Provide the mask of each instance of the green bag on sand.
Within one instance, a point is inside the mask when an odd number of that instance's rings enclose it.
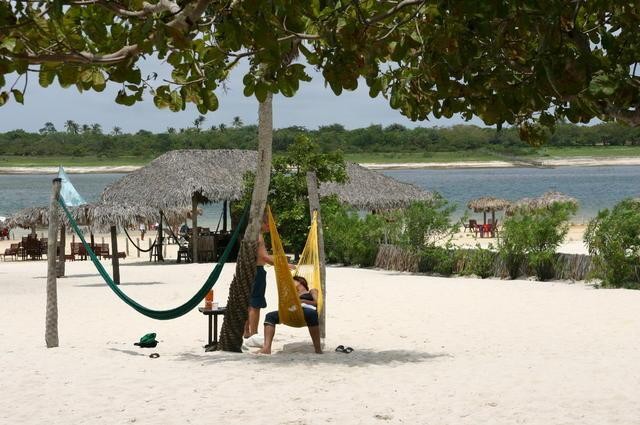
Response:
[[[134,345],[139,346],[143,348],[152,348],[157,346],[158,342],[156,339],[156,333],[148,333],[141,337],[139,342],[134,343]]]

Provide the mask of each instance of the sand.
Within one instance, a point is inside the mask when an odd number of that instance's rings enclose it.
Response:
[[[504,168],[529,166],[527,162],[494,160],[486,161],[464,161],[442,162],[413,162],[391,163],[360,163],[366,168],[377,170],[398,169],[445,169],[468,168]],[[559,158],[535,159],[543,166],[553,167],[572,166],[619,166],[640,165],[640,157],[609,157],[605,158],[583,157],[573,157],[569,158]],[[129,173],[143,166],[77,166],[65,167],[65,171],[69,174],[110,173]],[[0,174],[55,174],[59,171],[57,167],[48,167],[44,166],[30,167],[21,166],[19,167],[0,167]]]
[[[278,326],[273,356],[204,352],[206,320],[197,310],[172,321],[152,321],[126,306],[103,283],[90,262],[67,262],[67,277],[58,281],[60,348],[44,348],[46,262],[0,261],[0,383],[0,424],[177,424],[200,423],[244,424],[595,424],[638,424],[640,409],[635,397],[640,389],[639,345],[640,323],[637,319],[640,291],[598,289],[579,283],[485,280],[469,278],[441,278],[385,271],[332,267],[327,270],[327,325],[326,354],[314,355],[307,330]],[[121,269],[124,291],[147,306],[171,308],[189,298],[211,270],[212,264],[151,265],[128,258]],[[228,264],[216,286],[216,299],[224,304],[234,268]],[[142,349],[131,345],[145,333],[156,332],[160,343],[155,349]],[[270,307],[277,305],[273,269],[269,268],[267,298]],[[339,344],[354,347],[354,353],[344,354],[332,351]],[[152,351],[161,354],[156,360],[147,357]]]

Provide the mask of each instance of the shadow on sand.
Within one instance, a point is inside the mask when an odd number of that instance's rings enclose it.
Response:
[[[349,354],[339,353],[332,350],[325,351],[322,355],[315,355],[311,347],[307,350],[291,352],[286,350],[274,352],[271,356],[242,353],[233,353],[217,351],[200,354],[186,353],[179,354],[175,357],[180,361],[193,361],[203,364],[217,364],[231,362],[254,362],[267,363],[277,366],[289,366],[297,363],[306,365],[319,364],[344,365],[351,367],[358,367],[370,365],[382,365],[402,363],[419,363],[443,357],[452,357],[446,353],[429,353],[421,351],[405,350],[392,350],[378,351],[367,349],[357,349]]]
[[[94,277],[99,276],[99,273],[87,273],[83,274],[64,274],[66,275],[58,278],[59,279],[71,278],[75,278]],[[48,277],[46,276],[36,276],[38,277],[33,277],[33,279],[45,279]]]
[[[144,354],[146,353],[143,353],[131,350],[125,350],[114,348],[108,348],[108,350],[113,351],[124,354],[135,356],[142,356],[147,357],[151,352]]]
[[[121,286],[138,286],[157,285],[168,284],[165,282],[151,281],[153,282],[123,282],[118,285]],[[73,285],[76,287],[88,287],[86,288],[95,287],[101,287],[106,286],[106,283],[102,282],[101,283],[81,284]]]

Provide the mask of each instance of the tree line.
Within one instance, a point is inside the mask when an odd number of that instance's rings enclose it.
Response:
[[[80,124],[68,119],[59,130],[52,122],[46,122],[37,133],[18,130],[0,133],[0,154],[14,156],[59,156],[116,158],[121,157],[152,158],[170,150],[183,149],[257,149],[257,125],[245,125],[238,116],[229,125],[221,124],[206,128],[204,116],[198,116],[190,127],[178,129],[170,128],[160,134],[144,130],[129,134],[117,126],[106,132],[100,124]],[[385,127],[378,125],[349,130],[337,123],[312,130],[297,126],[278,129],[274,133],[273,146],[275,152],[283,152],[300,136],[305,136],[317,142],[323,152],[340,150],[345,153],[422,153],[426,158],[431,153],[441,152],[480,151],[526,155],[536,151],[520,139],[517,130],[513,128],[496,129],[471,125],[457,125],[450,127],[427,127],[408,128],[399,124],[393,124]],[[603,146],[627,146],[640,144],[640,129],[613,123],[585,126],[564,123],[557,126],[547,145],[558,147]]]

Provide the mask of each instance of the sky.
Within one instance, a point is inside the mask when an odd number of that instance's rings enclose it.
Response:
[[[116,104],[114,100],[120,85],[116,84],[108,85],[106,90],[100,93],[92,92],[79,93],[75,87],[64,89],[55,84],[45,89],[39,86],[32,74],[25,98],[25,104],[21,105],[12,100],[0,109],[0,132],[21,129],[34,132],[41,128],[45,122],[52,122],[59,131],[64,129],[63,123],[70,119],[80,124],[100,123],[104,132],[108,132],[116,125],[126,132],[136,132],[141,129],[153,132],[164,132],[168,127],[181,128],[189,127],[200,113],[191,105],[184,111],[176,112],[156,108],[150,95],[146,95],[143,101],[129,107]],[[366,127],[372,124],[388,125],[398,123],[412,128],[418,126],[424,127],[447,126],[464,123],[460,117],[456,118],[413,122],[391,108],[383,97],[369,98],[367,86],[362,82],[354,92],[345,91],[339,96],[335,96],[329,87],[324,87],[321,74],[308,67],[307,70],[314,80],[308,83],[302,82],[299,90],[293,98],[286,98],[280,95],[274,97],[274,128],[302,126],[312,130],[324,125],[338,123],[349,129]],[[220,90],[216,92],[219,98],[219,110],[207,113],[203,129],[223,123],[229,125],[235,116],[239,116],[245,124],[257,124],[258,103],[254,97],[244,97],[242,79],[247,66],[242,64],[232,72],[227,85],[228,89],[226,93]],[[482,125],[481,120],[475,119],[469,123]],[[7,75],[7,84],[13,84],[12,79]],[[163,64],[154,64],[162,68]]]

